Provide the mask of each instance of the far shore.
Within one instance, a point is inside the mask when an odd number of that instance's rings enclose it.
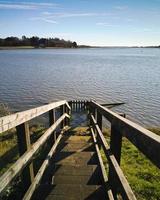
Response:
[[[4,47],[0,47],[0,50],[8,50],[23,49],[72,49],[74,48],[70,48],[58,47],[46,47],[44,48],[40,47],[26,46],[17,46],[9,47],[11,46],[8,46]]]
[[[73,48],[65,47],[43,47],[45,48],[41,47],[27,46],[0,46],[0,50],[12,50],[25,49],[23,50],[28,49],[77,49],[82,48],[80,49],[87,48],[160,48],[160,46],[143,46],[145,47],[141,46],[91,46],[83,45],[79,45],[79,46],[75,48],[71,47]]]

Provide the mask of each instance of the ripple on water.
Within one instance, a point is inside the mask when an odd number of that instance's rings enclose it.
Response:
[[[159,74],[160,58],[159,50],[155,49],[117,48],[104,48],[102,49],[80,49],[74,50],[70,49],[48,50],[32,50],[10,51],[8,50],[0,52],[0,78],[1,82],[0,87],[0,102],[6,102],[14,110],[22,110],[41,105],[48,102],[64,99],[94,99],[100,103],[121,102],[126,102],[126,104],[116,108],[117,112],[125,112],[130,119],[145,126],[159,126],[160,122],[160,88],[159,90],[160,82]]]

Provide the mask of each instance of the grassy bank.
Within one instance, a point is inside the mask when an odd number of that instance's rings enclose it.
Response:
[[[121,163],[121,167],[127,179],[137,198],[137,199],[144,200],[158,200],[160,197],[160,187],[159,183],[160,179],[160,170],[156,167],[133,145],[125,138],[123,138],[122,145]],[[110,131],[105,129],[105,136],[107,141],[109,142],[110,138]],[[159,135],[160,135],[160,128],[151,128],[148,130],[150,130]],[[106,166],[106,170],[108,171],[108,169]],[[106,161],[106,165],[107,167],[107,163]]]

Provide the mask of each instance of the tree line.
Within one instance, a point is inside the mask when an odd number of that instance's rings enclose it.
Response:
[[[22,38],[15,37],[11,36],[12,37],[7,37],[3,39],[1,37],[0,40],[0,46],[9,47],[27,46],[31,46],[37,48],[54,47],[71,48],[77,48],[77,43],[69,40],[67,41],[63,39],[55,38],[40,38],[36,36],[29,37],[23,36],[22,37]]]

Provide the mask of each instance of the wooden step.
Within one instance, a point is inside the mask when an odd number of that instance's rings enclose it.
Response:
[[[101,172],[100,166],[99,168],[97,165],[78,166],[74,166],[64,165],[55,165],[54,167],[50,166],[52,167],[54,171],[53,170],[54,175],[81,175],[83,176],[88,175],[92,175],[94,173],[99,174],[97,173]]]
[[[58,146],[57,151],[62,151],[75,152],[90,151],[95,151],[95,148],[93,143],[83,142],[78,142],[80,143],[76,142],[72,142],[66,143],[68,142],[62,142],[64,143],[60,143]]]
[[[75,184],[83,182],[85,184],[94,184],[98,185],[103,183],[102,173],[100,167],[95,165],[78,166],[60,165],[50,165],[43,176],[42,179],[41,183],[55,183],[55,184],[59,183],[63,183],[63,178],[66,184],[67,183],[72,183],[74,182]]]
[[[98,159],[96,153],[94,152],[56,152],[56,153],[53,159],[53,162],[57,164],[64,165],[76,166],[85,165],[93,165],[98,163]]]
[[[97,165],[89,166],[91,165],[83,166],[84,167],[80,166],[76,167],[77,166],[67,166],[64,165],[60,166],[55,166],[55,170],[53,174],[52,183],[57,184],[62,184],[60,183],[69,184],[78,184],[95,185],[99,185],[103,183],[102,175],[101,172],[100,167],[96,166]]]
[[[62,140],[61,141],[61,142],[74,143],[92,143],[93,141],[91,136],[76,136],[73,135],[69,136],[63,136]]]
[[[56,185],[40,185],[36,192],[33,196],[32,200],[40,200],[38,199],[45,200],[55,200],[55,199],[59,200],[63,199],[64,200],[102,200],[107,199],[106,196],[105,192],[103,187],[101,186],[93,185],[95,186],[89,185],[84,185],[78,184],[80,185],[68,184],[60,184]]]
[[[55,184],[77,184],[92,185],[100,185],[102,184],[102,180],[98,177],[97,178],[94,174],[89,176],[87,175],[83,176],[83,175],[78,176],[76,175],[71,175],[73,176],[67,175],[57,175],[52,177],[52,183]]]

